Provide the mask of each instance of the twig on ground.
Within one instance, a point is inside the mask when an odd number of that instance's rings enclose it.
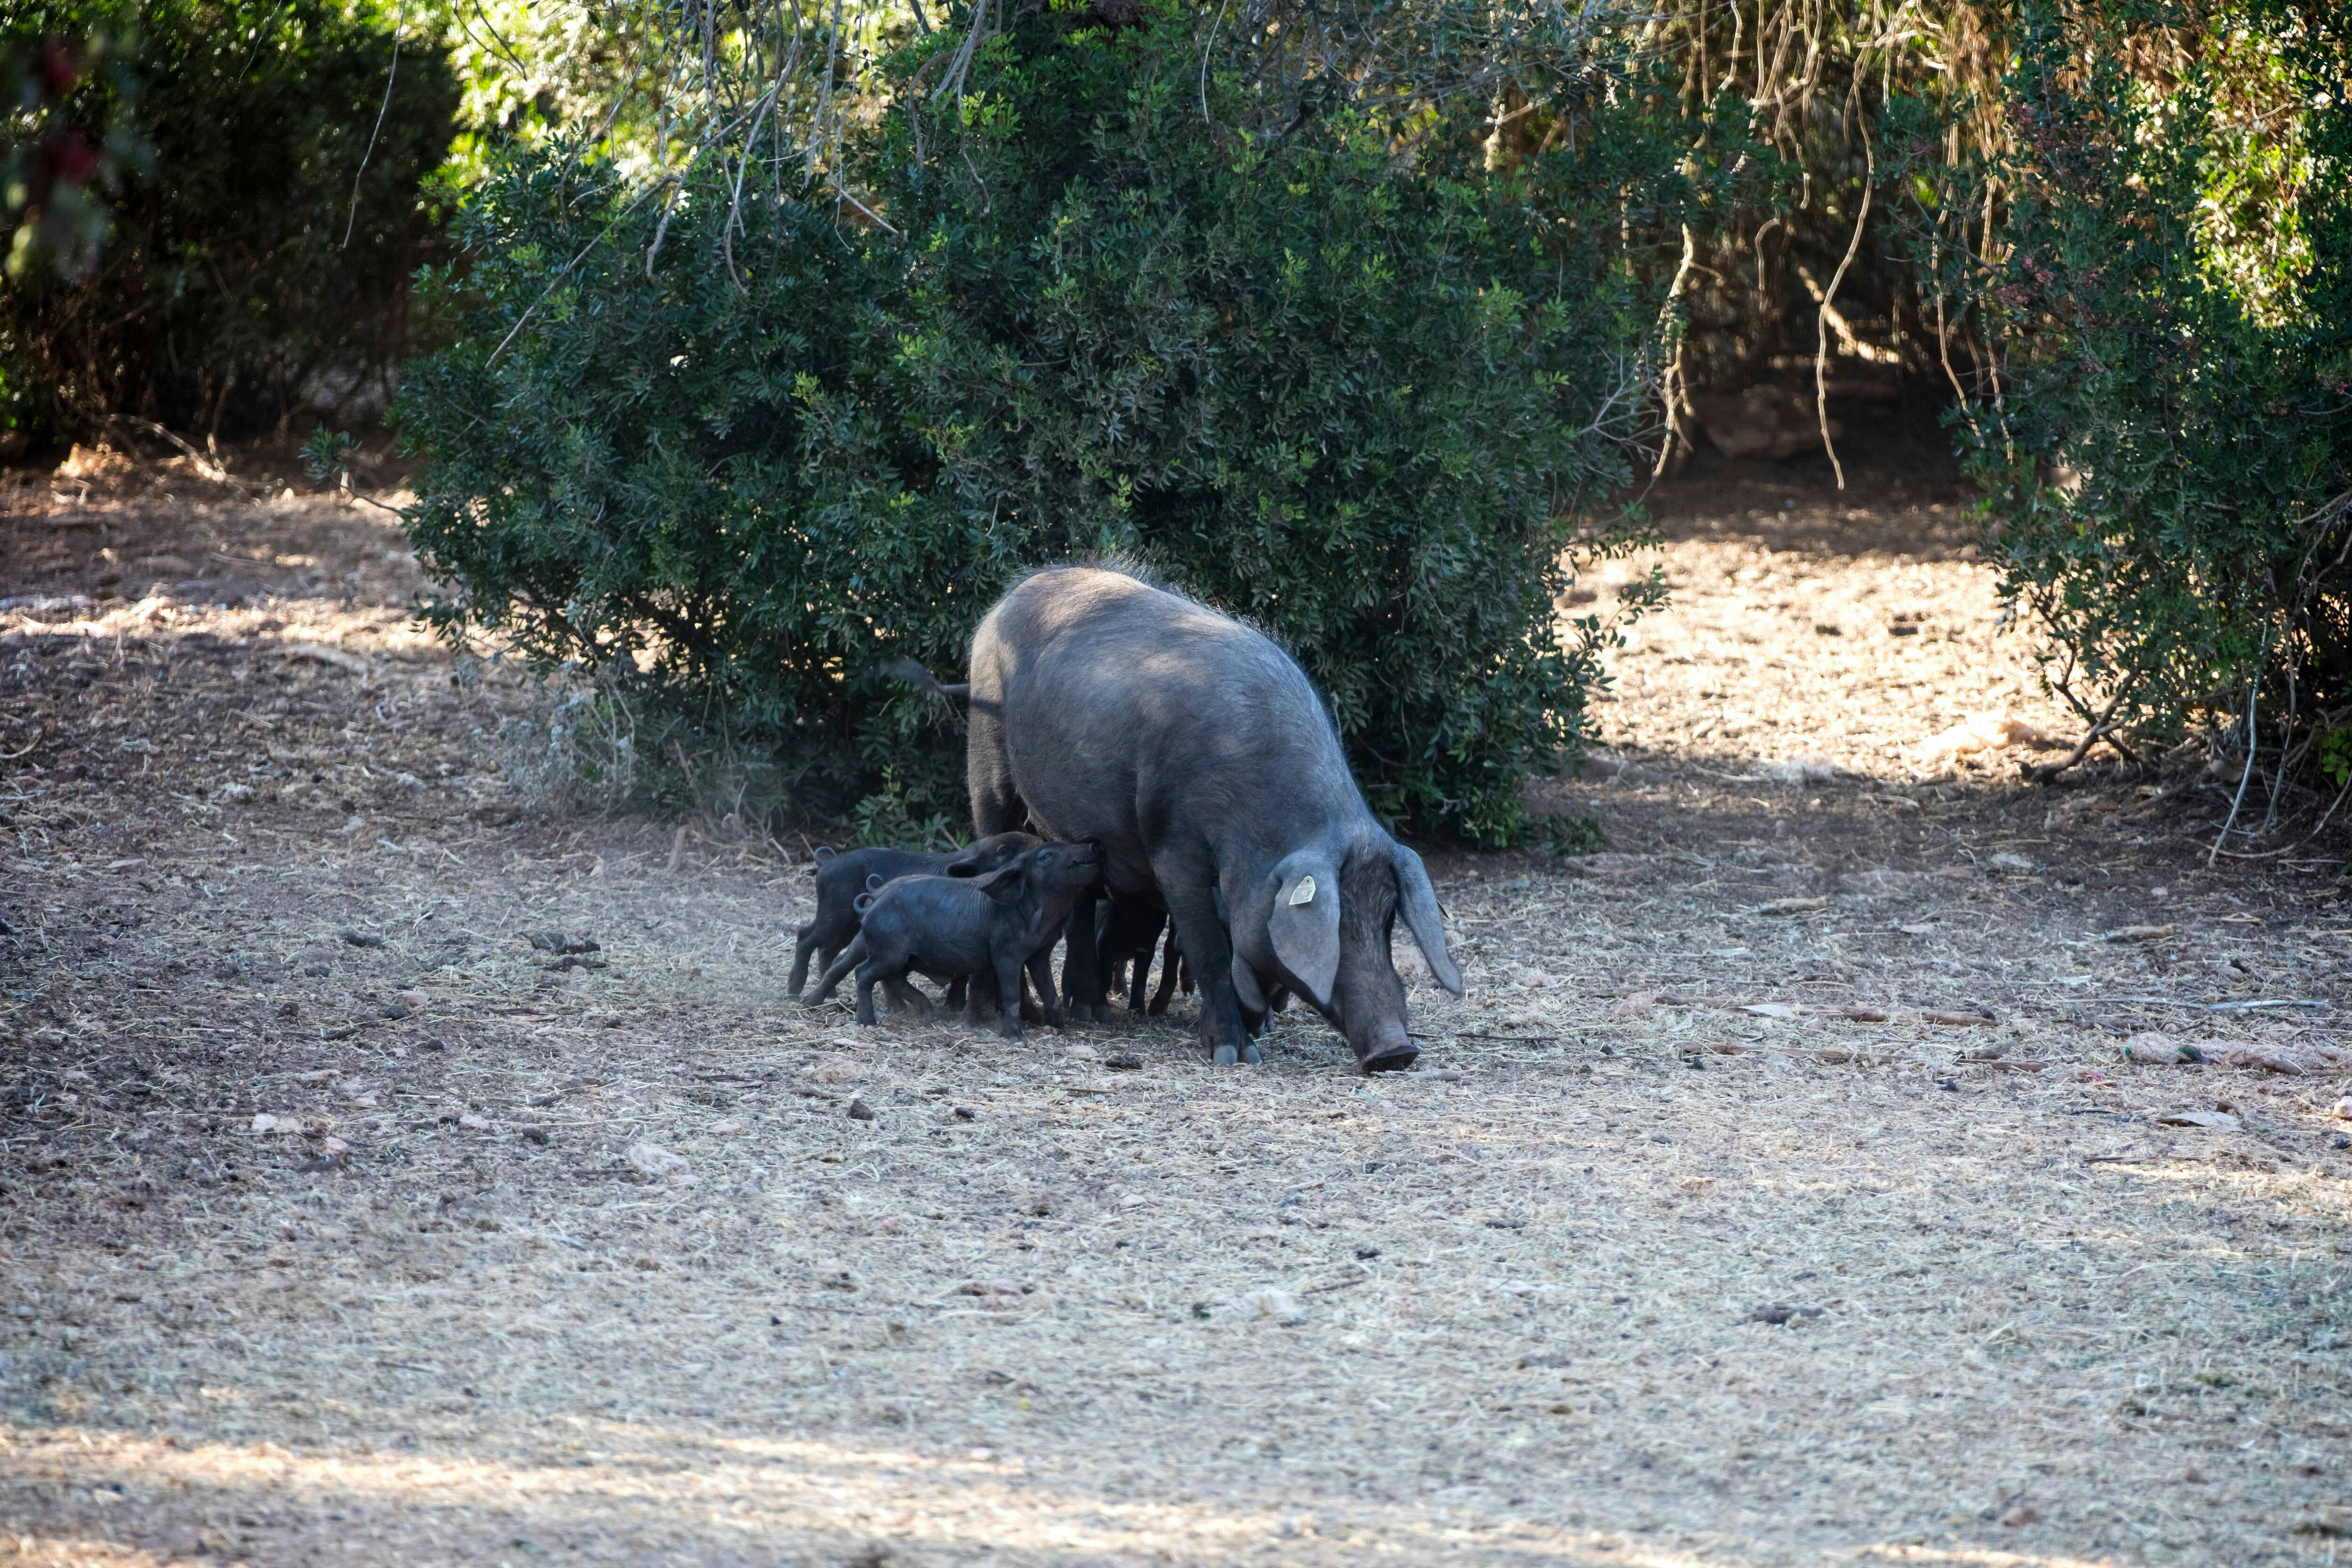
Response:
[[[2132,688],[2127,681],[2115,695],[2105,709],[2090,726],[2070,755],[2055,763],[2022,765],[2022,776],[2030,782],[2046,784],[2053,782],[2062,774],[2081,763],[2100,740],[2111,741],[2116,727],[2112,721]]]
[[[2089,1001],[2105,1004],[2136,1004],[2179,1007],[2212,1012],[2240,1012],[2278,1008],[2306,1008],[2326,1010],[2332,1005],[2325,999],[2257,999],[2209,1003],[2179,998],[2148,996],[2092,997]]]

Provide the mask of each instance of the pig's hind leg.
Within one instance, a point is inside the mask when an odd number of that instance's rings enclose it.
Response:
[[[903,1013],[918,1019],[928,1019],[933,1011],[932,1002],[910,984],[904,970],[886,976],[882,982],[893,1013]]]
[[[793,960],[788,982],[788,994],[796,999],[800,997],[804,986],[813,956],[818,947],[817,932],[818,922],[814,920],[797,930]],[[820,973],[828,966],[832,955],[828,954],[819,966]]]
[[[874,1026],[877,1021],[872,990],[878,982],[897,1003],[898,993],[908,988],[904,977],[908,965],[904,955],[887,955],[880,957],[869,956],[856,967],[855,986],[856,993],[856,1019],[861,1026]]]
[[[866,944],[862,935],[852,942],[838,956],[828,961],[817,991],[806,999],[804,1006],[814,1009],[825,1001],[845,977],[864,961],[867,956]]]

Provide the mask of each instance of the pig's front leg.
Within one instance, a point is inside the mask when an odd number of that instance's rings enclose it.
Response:
[[[1020,1039],[1023,1033],[1021,1009],[1024,966],[1016,953],[1008,947],[995,955],[994,965],[1001,1012],[999,1032],[1004,1039]]]
[[[1030,957],[1025,967],[1044,1006],[1044,1021],[1055,1027],[1063,1027],[1067,1019],[1062,1009],[1055,1005],[1051,959],[1050,945]]]

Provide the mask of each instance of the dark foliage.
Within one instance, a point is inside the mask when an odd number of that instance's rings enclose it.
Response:
[[[381,21],[323,0],[167,0],[133,6],[42,0],[11,16],[10,32],[26,37],[111,37],[141,85],[131,113],[148,156],[148,173],[123,180],[105,204],[104,243],[72,270],[26,272],[0,300],[0,349],[11,376],[46,388],[65,434],[123,412],[205,433],[241,434],[309,406],[350,402],[404,350],[407,276],[436,255],[440,222],[424,183],[448,149],[458,89],[437,50],[395,40]],[[85,72],[63,99],[74,124],[111,125],[124,120],[120,76]]]
[[[779,757],[803,808],[835,809],[880,789],[918,815],[961,801],[953,718],[875,672],[899,656],[954,671],[982,609],[1024,566],[1092,552],[1130,555],[1286,641],[1328,694],[1375,805],[1418,828],[1498,842],[1520,832],[1519,782],[1573,757],[1605,629],[1591,619],[1560,634],[1554,612],[1578,556],[1623,546],[1630,531],[1592,522],[1623,481],[1660,334],[1658,257],[1627,254],[1618,236],[1682,195],[1673,149],[1630,110],[1616,133],[1490,175],[1473,105],[1401,159],[1390,130],[1341,104],[1266,137],[1237,136],[1234,79],[1202,70],[1197,16],[1168,14],[1115,30],[1036,16],[982,47],[961,98],[909,110],[910,92],[844,149],[874,220],[740,148],[641,201],[587,195],[610,176],[552,153],[508,164],[466,212],[467,272],[448,284],[464,341],[412,369],[401,405],[404,436],[425,461],[411,536],[459,595],[431,611],[446,632],[493,628],[539,658],[617,670],[638,703],[717,716]],[[902,82],[958,42],[946,32],[894,63]]]
[[[2237,737],[2328,763],[2352,727],[2352,12],[2272,0],[2215,5],[2107,3],[2024,7],[2002,104],[2007,133],[1999,152],[1960,170],[1944,202],[1908,204],[1915,256],[1931,288],[1974,313],[1990,348],[1958,422],[2009,591],[2052,638],[2051,680],[2086,721],[2127,748],[2170,738],[2202,712]],[[1890,118],[1882,160],[1900,172],[1955,173],[1938,165],[1942,118],[1914,102]]]

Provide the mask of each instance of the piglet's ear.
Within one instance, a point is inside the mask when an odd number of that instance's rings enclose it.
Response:
[[[1393,846],[1393,862],[1399,890],[1400,911],[1438,983],[1457,998],[1465,994],[1464,979],[1445,946],[1443,921],[1433,886],[1419,856],[1402,845]]]
[[[1276,871],[1276,889],[1267,927],[1268,940],[1277,959],[1318,1008],[1329,1008],[1339,962],[1339,892],[1336,865],[1321,855],[1302,852],[1286,858]]]
[[[1026,888],[1029,867],[1027,857],[1024,856],[996,871],[978,878],[974,884],[994,900],[1009,901],[1019,897]]]

